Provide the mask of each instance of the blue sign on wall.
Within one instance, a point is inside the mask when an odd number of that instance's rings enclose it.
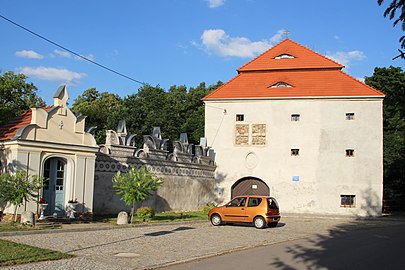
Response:
[[[292,181],[294,182],[298,182],[300,180],[300,176],[292,176]]]

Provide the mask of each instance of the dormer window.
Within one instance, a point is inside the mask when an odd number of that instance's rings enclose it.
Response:
[[[295,58],[295,57],[289,54],[282,54],[278,56],[273,59],[290,59]]]
[[[285,82],[279,81],[281,82],[278,82],[275,84],[270,87],[272,88],[283,88],[292,87],[291,85]]]

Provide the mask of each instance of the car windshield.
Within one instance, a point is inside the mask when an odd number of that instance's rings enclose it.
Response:
[[[277,201],[273,198],[268,198],[268,205],[270,209],[278,210],[279,208]]]

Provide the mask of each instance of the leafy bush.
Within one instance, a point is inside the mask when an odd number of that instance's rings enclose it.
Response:
[[[153,208],[149,207],[140,207],[142,208],[138,208],[136,212],[137,216],[140,220],[147,221],[151,219],[155,216],[155,212]]]
[[[211,203],[207,203],[203,208],[202,211],[204,214],[208,214],[209,211],[216,206],[216,204],[212,202]]]

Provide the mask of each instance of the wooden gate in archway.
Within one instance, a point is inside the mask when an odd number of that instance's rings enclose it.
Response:
[[[253,195],[270,196],[270,189],[265,182],[257,178],[251,177],[246,177],[248,178],[243,178],[239,180],[232,185],[231,192],[231,197],[246,195]]]

